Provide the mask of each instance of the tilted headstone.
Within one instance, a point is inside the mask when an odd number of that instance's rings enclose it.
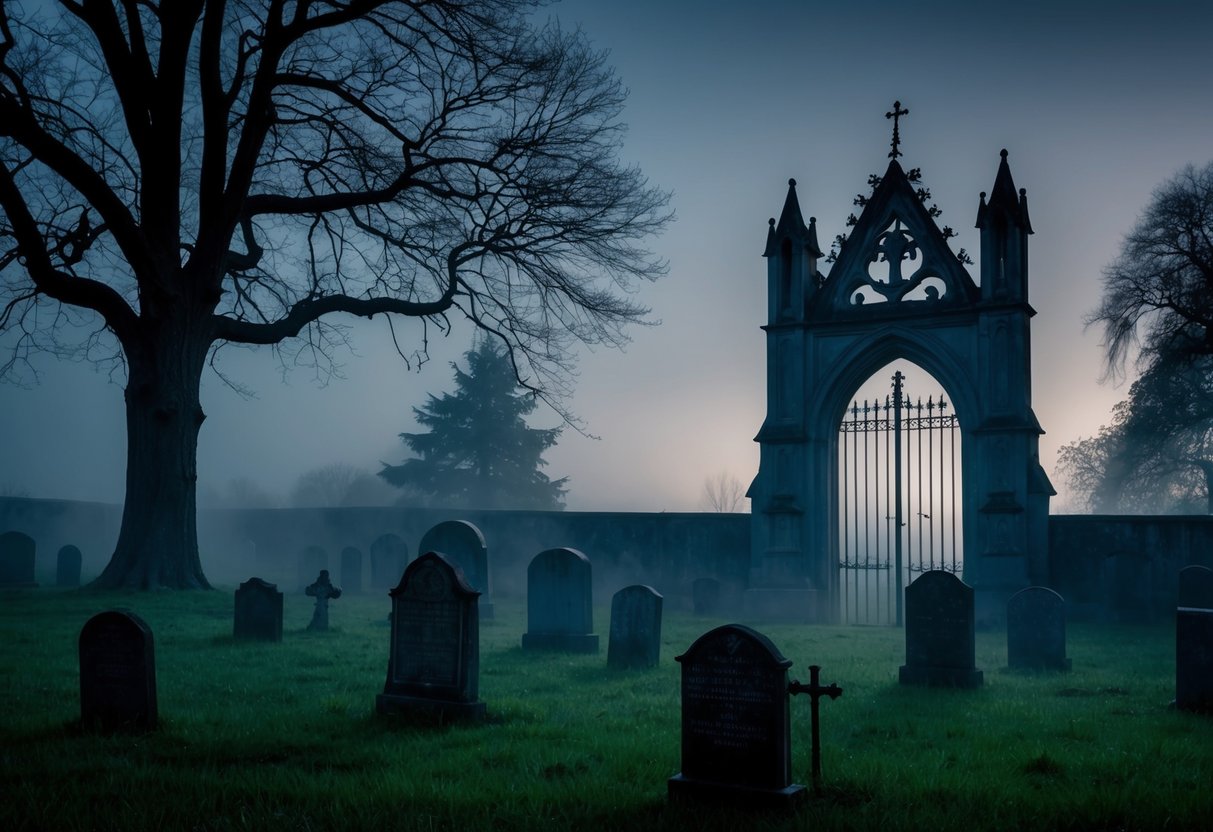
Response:
[[[1008,666],[1014,669],[1044,669],[1069,670],[1072,662],[1066,656],[1066,620],[1065,601],[1057,592],[1044,587],[1029,587],[1018,592],[1009,599],[1007,605],[1007,634]]]
[[[619,590],[612,598],[607,665],[612,669],[643,669],[655,667],[659,662],[663,597],[650,586],[634,585]]]
[[[35,541],[29,536],[19,531],[8,531],[0,535],[0,589],[36,587],[35,577]]]
[[[102,731],[149,730],[155,728],[158,720],[154,645],[152,631],[139,616],[125,611],[109,610],[89,618],[81,630],[78,643],[81,699],[81,724],[85,729]]]
[[[706,616],[716,616],[721,614],[722,585],[720,581],[714,578],[702,577],[692,581],[692,608],[695,615]]]
[[[599,648],[599,636],[592,633],[592,573],[590,561],[583,553],[571,548],[557,548],[541,552],[530,562],[527,572],[528,586],[527,595],[528,629],[522,638],[522,648],[527,649],[552,649],[572,652],[597,653]]]
[[[307,587],[313,576],[317,575],[319,571],[328,569],[328,558],[326,550],[319,546],[312,545],[305,548],[300,552],[298,559],[298,575],[299,585],[302,589]]]
[[[408,548],[403,539],[394,534],[389,533],[380,536],[370,545],[371,577],[371,585],[377,590],[396,586],[408,564]]]
[[[278,642],[282,641],[284,595],[275,584],[267,582],[257,577],[252,577],[238,587],[235,593],[234,620],[234,638]]]
[[[788,669],[793,662],[785,658],[767,637],[745,626],[732,624],[718,627],[701,636],[684,654],[675,658],[681,665],[682,733],[681,737],[681,772],[668,780],[668,796],[753,805],[777,807],[789,806],[805,794],[804,785],[792,783]]]
[[[464,521],[443,521],[434,526],[424,534],[418,547],[418,552],[438,552],[460,568],[469,584],[481,593],[479,605],[481,619],[493,619],[493,605],[491,598],[486,542],[482,533],[474,524]]]
[[[973,688],[983,685],[983,672],[975,668],[974,591],[954,574],[946,571],[935,570],[923,573],[905,589],[906,664],[901,667],[899,677],[902,684]]]
[[[1190,565],[1179,570],[1177,607],[1208,609],[1213,609],[1213,570],[1203,566],[1195,565]]]
[[[329,601],[341,598],[342,590],[331,583],[328,570],[321,570],[315,582],[308,586],[305,591],[307,595],[316,599],[312,618],[306,630],[311,631],[328,631],[329,615],[328,607]]]
[[[343,588],[346,593],[358,594],[362,593],[362,552],[358,548],[346,546],[341,553],[341,579]]]
[[[65,545],[58,550],[56,570],[56,586],[61,587],[76,587],[80,585],[82,565],[82,554],[78,547],[71,545]]]
[[[1209,713],[1213,713],[1213,609],[1179,607],[1176,614],[1176,707],[1182,710]]]
[[[407,567],[398,587],[392,590],[391,643],[384,693],[377,697],[376,708],[381,713],[421,710],[436,712],[446,718],[479,720],[485,716],[485,704],[478,699],[479,632],[478,592],[468,583],[461,570],[438,553],[427,552]]]

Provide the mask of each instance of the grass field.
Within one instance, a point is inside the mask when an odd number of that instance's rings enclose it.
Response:
[[[309,635],[310,598],[288,595],[283,644],[233,643],[231,591],[118,595],[40,590],[0,593],[0,830],[246,830],[882,829],[1213,829],[1213,719],[1174,711],[1174,630],[1070,624],[1069,673],[1022,674],[1006,671],[1005,635],[979,632],[976,657],[987,683],[978,691],[910,689],[897,684],[897,668],[904,660],[903,633],[889,629],[758,625],[794,664],[790,676],[807,679],[807,664],[821,664],[823,682],[837,681],[846,691],[837,701],[822,700],[824,788],[792,816],[668,805],[665,780],[680,769],[678,655],[699,635],[724,621],[666,613],[660,668],[642,673],[606,670],[607,609],[595,610],[604,650],[597,656],[524,653],[519,646],[526,619],[522,601],[496,598],[497,619],[482,623],[480,691],[491,716],[485,725],[451,726],[375,716],[373,704],[385,678],[389,634],[386,597],[344,597],[332,605],[332,633]],[[88,616],[113,606],[132,609],[147,621],[155,635],[161,727],[145,736],[92,737],[78,731],[79,698],[76,638]],[[793,767],[798,782],[809,783],[809,702],[799,696],[792,701]]]

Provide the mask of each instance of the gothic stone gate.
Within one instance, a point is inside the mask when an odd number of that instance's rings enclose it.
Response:
[[[745,598],[749,618],[839,622],[843,612],[840,560],[839,426],[861,383],[893,360],[906,359],[921,367],[944,387],[959,417],[963,490],[959,498],[963,579],[975,588],[978,620],[1000,621],[1007,598],[1019,589],[1046,579],[1048,499],[1054,492],[1038,460],[1039,426],[1031,406],[1030,347],[1027,258],[1030,225],[1025,192],[1016,190],[1004,150],[988,200],[982,194],[976,214],[981,243],[978,285],[948,243],[925,200],[918,170],[903,171],[895,128],[891,161],[883,177],[873,177],[873,193],[856,201],[864,206],[827,276],[820,272],[815,218],[805,225],[793,179],[778,222],[771,220],[765,252],[768,273],[767,414],[759,433],[760,467],[748,493],[752,501],[750,585]]]

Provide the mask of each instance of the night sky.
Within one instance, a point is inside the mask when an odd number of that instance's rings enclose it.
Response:
[[[630,128],[622,156],[672,193],[678,222],[652,246],[670,265],[669,275],[640,293],[661,325],[634,329],[628,350],[585,352],[572,407],[599,441],[569,431],[548,455],[550,476],[570,476],[568,508],[584,510],[693,510],[699,506],[704,477],[725,469],[747,484],[757,470],[758,448],[752,441],[765,413],[765,263],[761,257],[769,217],[779,213],[789,177],[796,177],[804,216],[816,216],[822,245],[841,232],[868,175],[885,170],[891,125],[883,116],[897,98],[910,109],[901,129],[904,167],[919,167],[946,224],[960,232],[953,244],[977,256],[976,211],[979,192],[990,190],[1004,146],[1018,187],[1026,187],[1035,235],[1030,244],[1035,411],[1043,427],[1042,464],[1051,473],[1059,446],[1098,430],[1128,385],[1101,384],[1100,332],[1082,326],[1100,293],[1100,274],[1156,187],[1186,164],[1204,165],[1213,158],[1213,95],[1209,89],[1208,36],[1213,30],[1213,5],[1198,3],[964,3],[648,2],[581,0],[556,4],[540,12],[582,29],[605,50],[631,93],[624,117]],[[280,495],[307,469],[340,461],[374,470],[405,455],[396,434],[415,428],[410,407],[452,386],[449,362],[471,346],[471,328],[460,322],[420,372],[401,365],[382,322],[353,322],[355,353],[344,360],[344,377],[320,387],[304,369],[283,375],[271,350],[223,350],[224,372],[258,393],[245,400],[210,375],[204,382],[199,486],[220,488],[232,478],[247,478]],[[86,365],[59,363],[48,355],[38,362],[42,384],[31,389],[0,385],[0,494],[119,501],[125,469],[122,388]],[[883,394],[888,382],[881,377],[859,391]],[[558,423],[548,410],[531,419],[536,427]]]

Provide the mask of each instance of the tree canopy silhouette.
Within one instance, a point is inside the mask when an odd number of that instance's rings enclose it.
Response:
[[[172,0],[63,0],[57,5],[0,3],[0,329],[12,353],[0,368],[9,377],[25,377],[32,351],[46,348],[115,362],[126,382],[127,464],[124,514],[114,554],[97,583],[109,587],[206,587],[196,535],[196,438],[205,417],[198,392],[202,374],[224,344],[277,345],[287,361],[327,370],[346,333],[332,315],[384,316],[413,322],[393,331],[402,357],[423,359],[430,331],[461,315],[508,344],[518,380],[560,408],[575,341],[619,345],[625,325],[644,320],[647,311],[630,293],[665,269],[642,245],[669,220],[667,196],[617,159],[625,90],[581,34],[529,22],[534,3],[519,0]]]

